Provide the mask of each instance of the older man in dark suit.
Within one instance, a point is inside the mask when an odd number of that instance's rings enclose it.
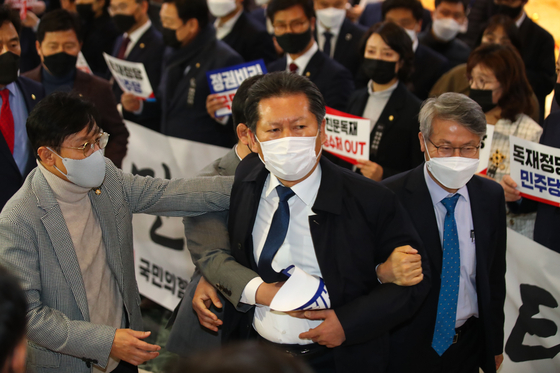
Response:
[[[325,128],[325,104],[316,86],[299,75],[283,72],[267,75],[251,87],[245,110],[251,147],[258,155],[247,156],[238,167],[231,199],[229,226],[231,253],[240,264],[255,271],[259,275],[245,286],[241,296],[241,303],[256,306],[246,313],[239,312],[227,303],[223,330],[225,338],[257,338],[307,360],[318,372],[382,371],[386,363],[390,329],[410,317],[421,303],[429,287],[427,271],[424,280],[411,287],[379,282],[375,272],[376,266],[385,262],[396,247],[411,245],[422,253],[422,248],[406,214],[392,193],[375,182],[334,165],[320,155]],[[330,298],[330,308],[296,313],[273,312],[270,307],[271,300],[287,277],[284,269],[295,266],[308,274],[323,279]],[[229,283],[218,283],[219,287],[228,290]]]
[[[44,95],[43,87],[38,83],[24,77],[18,77],[19,63],[19,57],[21,53],[19,38],[20,21],[19,16],[6,6],[0,6],[0,43],[2,47],[0,57],[2,68],[0,72],[0,101],[1,105],[0,118],[0,177],[3,181],[0,190],[0,210],[12,196],[21,186],[25,178],[35,165],[34,156],[31,149],[25,128],[27,116],[34,106]]]
[[[427,163],[412,170],[385,180],[383,184],[393,191],[408,212],[428,252],[433,273],[432,286],[427,298],[416,315],[396,329],[392,337],[389,372],[455,372],[478,373],[480,367],[486,372],[495,372],[502,362],[504,324],[506,227],[504,193],[501,187],[494,181],[474,175],[478,165],[480,143],[486,132],[486,118],[479,105],[465,96],[457,93],[448,93],[426,101],[420,113],[420,128],[419,141]]]
[[[75,16],[63,9],[50,12],[43,17],[37,33],[37,50],[41,58],[42,64],[35,69],[24,74],[24,76],[43,83],[47,95],[55,91],[73,92],[94,103],[101,115],[99,126],[112,136],[106,151],[106,156],[114,162],[116,166],[120,167],[127,150],[128,132],[116,108],[116,102],[109,83],[103,79],[83,72],[75,67],[77,57],[80,51],[79,24]]]

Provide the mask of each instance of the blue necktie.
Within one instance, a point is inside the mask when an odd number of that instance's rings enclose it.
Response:
[[[289,224],[290,216],[288,201],[295,193],[289,188],[280,185],[276,187],[279,198],[279,202],[278,207],[273,216],[270,228],[258,262],[258,270],[261,277],[265,282],[270,283],[287,280],[287,276],[281,273],[275,272],[272,266],[272,262],[277,252],[285,240]]]
[[[432,347],[440,356],[452,345],[455,334],[455,327],[460,275],[460,255],[456,221],[454,215],[456,204],[460,195],[456,194],[452,197],[443,199],[441,202],[445,207],[447,211],[444,222],[443,245],[443,260],[441,278],[441,283],[435,328],[432,343]]]
[[[325,41],[323,45],[323,51],[326,55],[330,57],[331,55],[331,40],[334,35],[330,32],[329,31],[325,31],[323,34],[325,37]]]

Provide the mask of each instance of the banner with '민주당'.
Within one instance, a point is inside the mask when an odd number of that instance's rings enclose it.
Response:
[[[215,112],[216,117],[221,117],[231,114],[231,106],[233,98],[239,87],[247,78],[268,73],[267,72],[263,59],[229,67],[213,70],[206,73],[211,93],[220,95],[218,98],[222,99],[226,106],[220,109]]]
[[[560,206],[560,149],[543,145],[518,138],[510,135],[510,175],[517,184],[517,187],[523,197],[556,206]]]
[[[135,96],[146,100],[155,98],[148,76],[143,63],[137,62],[132,62],[116,58],[111,56],[106,53],[102,53],[113,77],[121,89],[125,92],[134,94]]]
[[[135,253],[135,273],[140,293],[170,310],[174,309],[183,295],[187,285],[194,272],[194,267],[184,239],[184,226],[180,217],[161,217],[144,214],[135,214],[133,218],[133,241]],[[166,136],[129,121],[124,121],[130,134],[128,141],[128,151],[122,165],[122,171],[134,174],[169,179],[195,177],[200,170],[227,153],[230,149]]]
[[[357,160],[369,160],[370,148],[370,134],[371,130],[370,126],[371,120],[349,114],[327,107],[325,119],[326,123],[325,130],[326,140],[323,145],[323,149],[352,164],[357,164]]]

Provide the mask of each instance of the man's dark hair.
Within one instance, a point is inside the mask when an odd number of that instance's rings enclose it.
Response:
[[[240,123],[246,123],[246,118],[244,112],[246,100],[248,96],[249,90],[253,85],[256,82],[264,76],[262,75],[258,75],[249,78],[243,81],[243,82],[239,87],[232,101],[232,116],[234,127],[234,132],[236,132],[237,125]]]
[[[47,32],[52,32],[72,30],[75,32],[79,42],[81,42],[82,38],[80,30],[80,22],[77,16],[63,9],[58,9],[46,13],[42,18],[39,24],[36,36],[39,43],[42,43]]]
[[[369,28],[363,38],[360,55],[364,56],[367,44],[367,41],[374,33],[379,35],[387,45],[399,55],[402,63],[397,74],[399,80],[405,83],[408,81],[413,71],[414,65],[414,53],[411,39],[401,26],[400,26],[395,23],[387,21],[375,24]]]
[[[165,3],[172,3],[176,6],[179,16],[184,23],[193,18],[197,19],[200,29],[205,28],[209,21],[209,12],[206,0],[164,0]]]
[[[16,278],[0,265],[0,370],[2,370],[6,363],[13,354],[15,349],[25,336],[26,330],[26,324],[27,304],[25,296]]]
[[[68,136],[78,133],[87,127],[89,133],[98,122],[98,113],[93,104],[85,100],[74,94],[59,92],[55,92],[40,101],[34,108],[28,116],[26,126],[29,139],[33,150],[37,158],[40,159],[37,153],[38,148],[42,146],[47,146],[58,153],[62,144]]]
[[[19,15],[19,11],[10,7],[10,6],[6,4],[2,4],[0,7],[0,27],[6,22],[12,23],[18,34],[19,35],[21,27],[21,21]]]
[[[459,3],[463,4],[463,7],[466,15],[468,8],[469,10],[469,0],[435,0],[435,5],[436,9],[442,2],[452,3],[456,4]]]
[[[305,94],[309,102],[309,110],[317,119],[318,126],[320,126],[324,117],[326,112],[325,103],[322,95],[316,85],[307,78],[299,75],[286,72],[275,72],[267,74],[253,84],[249,91],[245,106],[245,111],[246,123],[250,130],[254,133],[256,132],[256,126],[259,119],[259,104],[261,100],[276,97],[284,97],[299,94]]]
[[[418,21],[423,19],[423,15],[424,9],[422,3],[418,0],[387,0],[382,3],[382,19],[385,20],[386,14],[391,10],[401,8],[407,9],[411,11],[414,18]]]
[[[499,27],[501,27],[510,40],[512,46],[516,48],[521,55],[522,51],[522,47],[519,34],[519,29],[516,24],[514,20],[507,16],[498,14],[493,16],[489,19],[487,24],[480,34],[476,45],[479,46],[482,44],[482,39],[487,32],[491,32],[495,31]]]
[[[275,13],[279,11],[285,10],[295,6],[301,6],[306,16],[309,20],[315,16],[314,6],[312,0],[271,0],[266,9],[267,16],[273,23]]]

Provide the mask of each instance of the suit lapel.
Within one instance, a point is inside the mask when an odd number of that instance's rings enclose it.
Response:
[[[150,35],[154,26],[152,25],[144,32],[135,44],[126,59],[130,61],[135,61],[140,59],[143,53],[150,42]]]
[[[218,165],[220,175],[235,175],[236,169],[240,162],[240,161],[236,153],[235,148],[229,151],[224,157],[222,157]]]
[[[475,234],[475,245],[477,262],[476,269],[477,273],[483,267],[485,272],[490,269],[485,268],[489,262],[487,255],[489,255],[490,251],[487,246],[491,239],[490,235],[491,231],[488,228],[488,224],[487,217],[484,211],[485,206],[489,206],[489,201],[485,200],[486,194],[479,186],[475,175],[467,185],[471,207],[471,211],[473,222],[473,226]]]
[[[71,289],[77,304],[85,321],[89,321],[89,311],[86,292],[84,283],[78,260],[73,243],[61,210],[48,184],[41,171],[38,169],[34,175],[33,184],[33,190],[38,200],[38,204],[45,212],[41,219],[44,226],[48,234],[65,278],[68,285]]]
[[[403,84],[399,82],[395,90],[389,99],[378,120],[378,123],[383,123],[384,125],[383,135],[391,131],[394,127],[394,123],[399,120],[400,113],[402,110],[404,102],[405,91],[406,89]]]
[[[312,57],[309,61],[307,65],[303,74],[302,75],[308,77],[313,83],[317,84],[316,80],[319,74],[324,63],[325,57],[322,52],[318,50]]]
[[[341,61],[349,53],[348,49],[351,43],[353,36],[349,29],[348,22],[351,22],[347,19],[345,19],[340,29],[339,33],[337,37],[333,59],[339,61]]]

